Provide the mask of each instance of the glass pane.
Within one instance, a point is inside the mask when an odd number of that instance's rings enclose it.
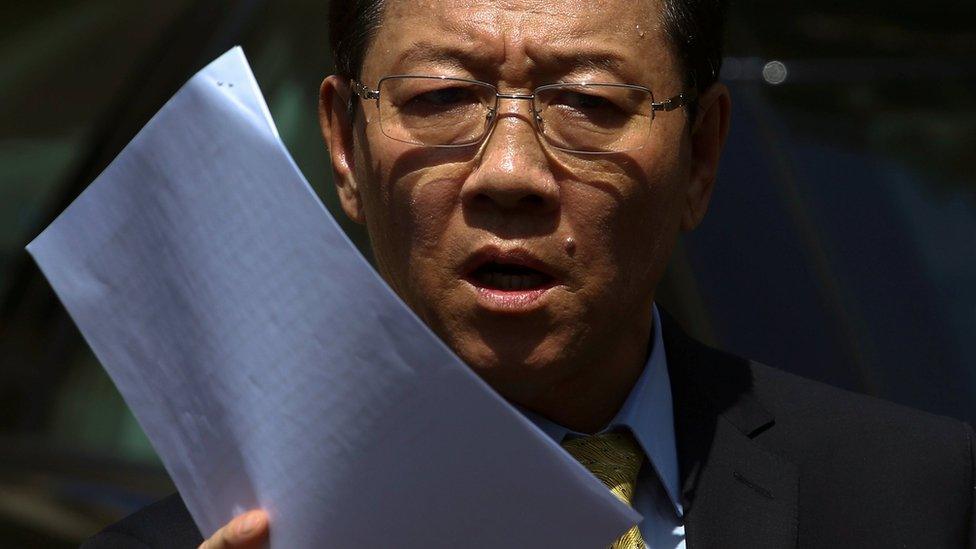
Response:
[[[38,217],[68,172],[85,155],[95,119],[106,114],[147,51],[162,31],[182,9],[186,2],[124,3],[97,0],[86,2],[23,2],[6,5],[0,23],[0,67],[0,182],[0,286],[0,293],[7,287],[9,263],[21,254],[25,240],[30,238]]]
[[[976,143],[976,117],[971,90],[976,89],[976,29],[972,26],[976,5],[971,2],[901,3],[879,2],[812,6],[764,1],[733,4],[729,56],[722,75],[732,88],[734,108],[732,132],[710,211],[703,226],[684,243],[699,302],[698,324],[722,346],[795,372],[928,410],[976,420],[976,348],[971,344],[976,318],[976,186],[970,162]]]
[[[462,145],[479,141],[487,128],[489,109],[493,107],[495,99],[495,89],[487,85],[459,80],[435,78],[397,77],[383,80],[380,85],[380,114],[383,133],[394,140],[426,145]]]
[[[607,151],[624,151],[638,149],[647,145],[652,117],[652,98],[650,93],[642,89],[619,86],[595,85],[546,86],[537,91],[536,106],[545,134],[555,146],[569,150],[590,152]]]

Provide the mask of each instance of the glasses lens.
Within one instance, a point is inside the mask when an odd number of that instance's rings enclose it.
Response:
[[[652,118],[652,95],[647,89],[620,85],[596,84],[562,84],[541,87],[536,94],[536,110],[539,116],[542,131],[551,144],[559,148],[579,152],[621,152],[640,148],[646,143]]]
[[[384,134],[399,141],[430,146],[457,146],[471,144],[480,141],[487,129],[489,120],[487,114],[494,103],[495,89],[486,84],[463,80],[433,77],[391,77],[380,82],[380,120]]]

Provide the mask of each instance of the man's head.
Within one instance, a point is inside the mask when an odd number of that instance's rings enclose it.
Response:
[[[726,88],[715,83],[721,13],[714,4],[665,0],[669,5],[629,0],[387,0],[334,9],[332,30],[340,73],[323,81],[320,107],[323,133],[330,148],[340,200],[347,216],[366,225],[380,272],[407,304],[458,354],[505,397],[538,409],[570,392],[585,400],[587,391],[619,401],[640,370],[647,347],[653,296],[678,234],[699,224],[707,206],[727,128],[729,104]],[[389,121],[399,107],[377,100],[358,98],[351,91],[352,78],[374,91],[382,77],[407,74],[463,78],[491,83],[503,94],[529,95],[539,86],[560,82],[627,84],[652,90],[657,101],[685,92],[693,71],[700,89],[697,116],[651,110],[651,99],[634,115],[639,121],[604,124],[590,132],[590,141],[631,126],[640,128],[641,148],[602,154],[576,154],[553,147],[552,128],[536,118],[531,100],[499,98],[497,113],[482,114],[483,123],[493,128],[484,140],[469,146],[450,148],[423,147],[390,138]],[[599,97],[570,93],[557,105],[582,125]],[[425,107],[459,104],[457,90],[422,96]],[[692,30],[678,45],[673,37],[678,28]]]

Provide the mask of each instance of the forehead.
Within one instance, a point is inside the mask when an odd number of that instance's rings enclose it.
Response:
[[[657,0],[385,0],[385,17],[402,21],[417,19],[454,26],[462,22],[473,28],[479,28],[483,31],[528,31],[545,29],[557,33],[562,37],[578,37],[601,32],[620,30],[623,24],[641,22],[649,16],[647,6]]]
[[[635,77],[671,68],[673,60],[660,27],[659,0],[386,0],[383,20],[364,62],[364,77],[368,73],[378,76],[414,70],[426,66],[493,67],[510,75],[535,71],[558,71],[570,65],[611,70],[632,81]]]

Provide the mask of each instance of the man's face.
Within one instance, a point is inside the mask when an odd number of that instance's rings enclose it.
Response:
[[[552,149],[533,127],[530,101],[500,100],[498,120],[490,136],[481,145],[457,149],[423,148],[389,139],[382,133],[376,101],[364,101],[347,131],[348,141],[327,132],[345,212],[367,225],[379,270],[397,293],[460,357],[503,394],[517,401],[579,372],[580,368],[598,368],[624,346],[646,348],[655,288],[662,275],[678,232],[697,223],[709,193],[697,187],[692,128],[684,110],[657,114],[643,149],[617,154],[579,155]],[[537,86],[558,82],[600,82],[635,84],[651,88],[659,101],[683,92],[680,69],[660,29],[656,3],[627,0],[388,0],[382,24],[366,56],[360,80],[372,90],[383,76],[403,74],[440,75],[480,80],[496,85],[502,93],[528,94]]]

